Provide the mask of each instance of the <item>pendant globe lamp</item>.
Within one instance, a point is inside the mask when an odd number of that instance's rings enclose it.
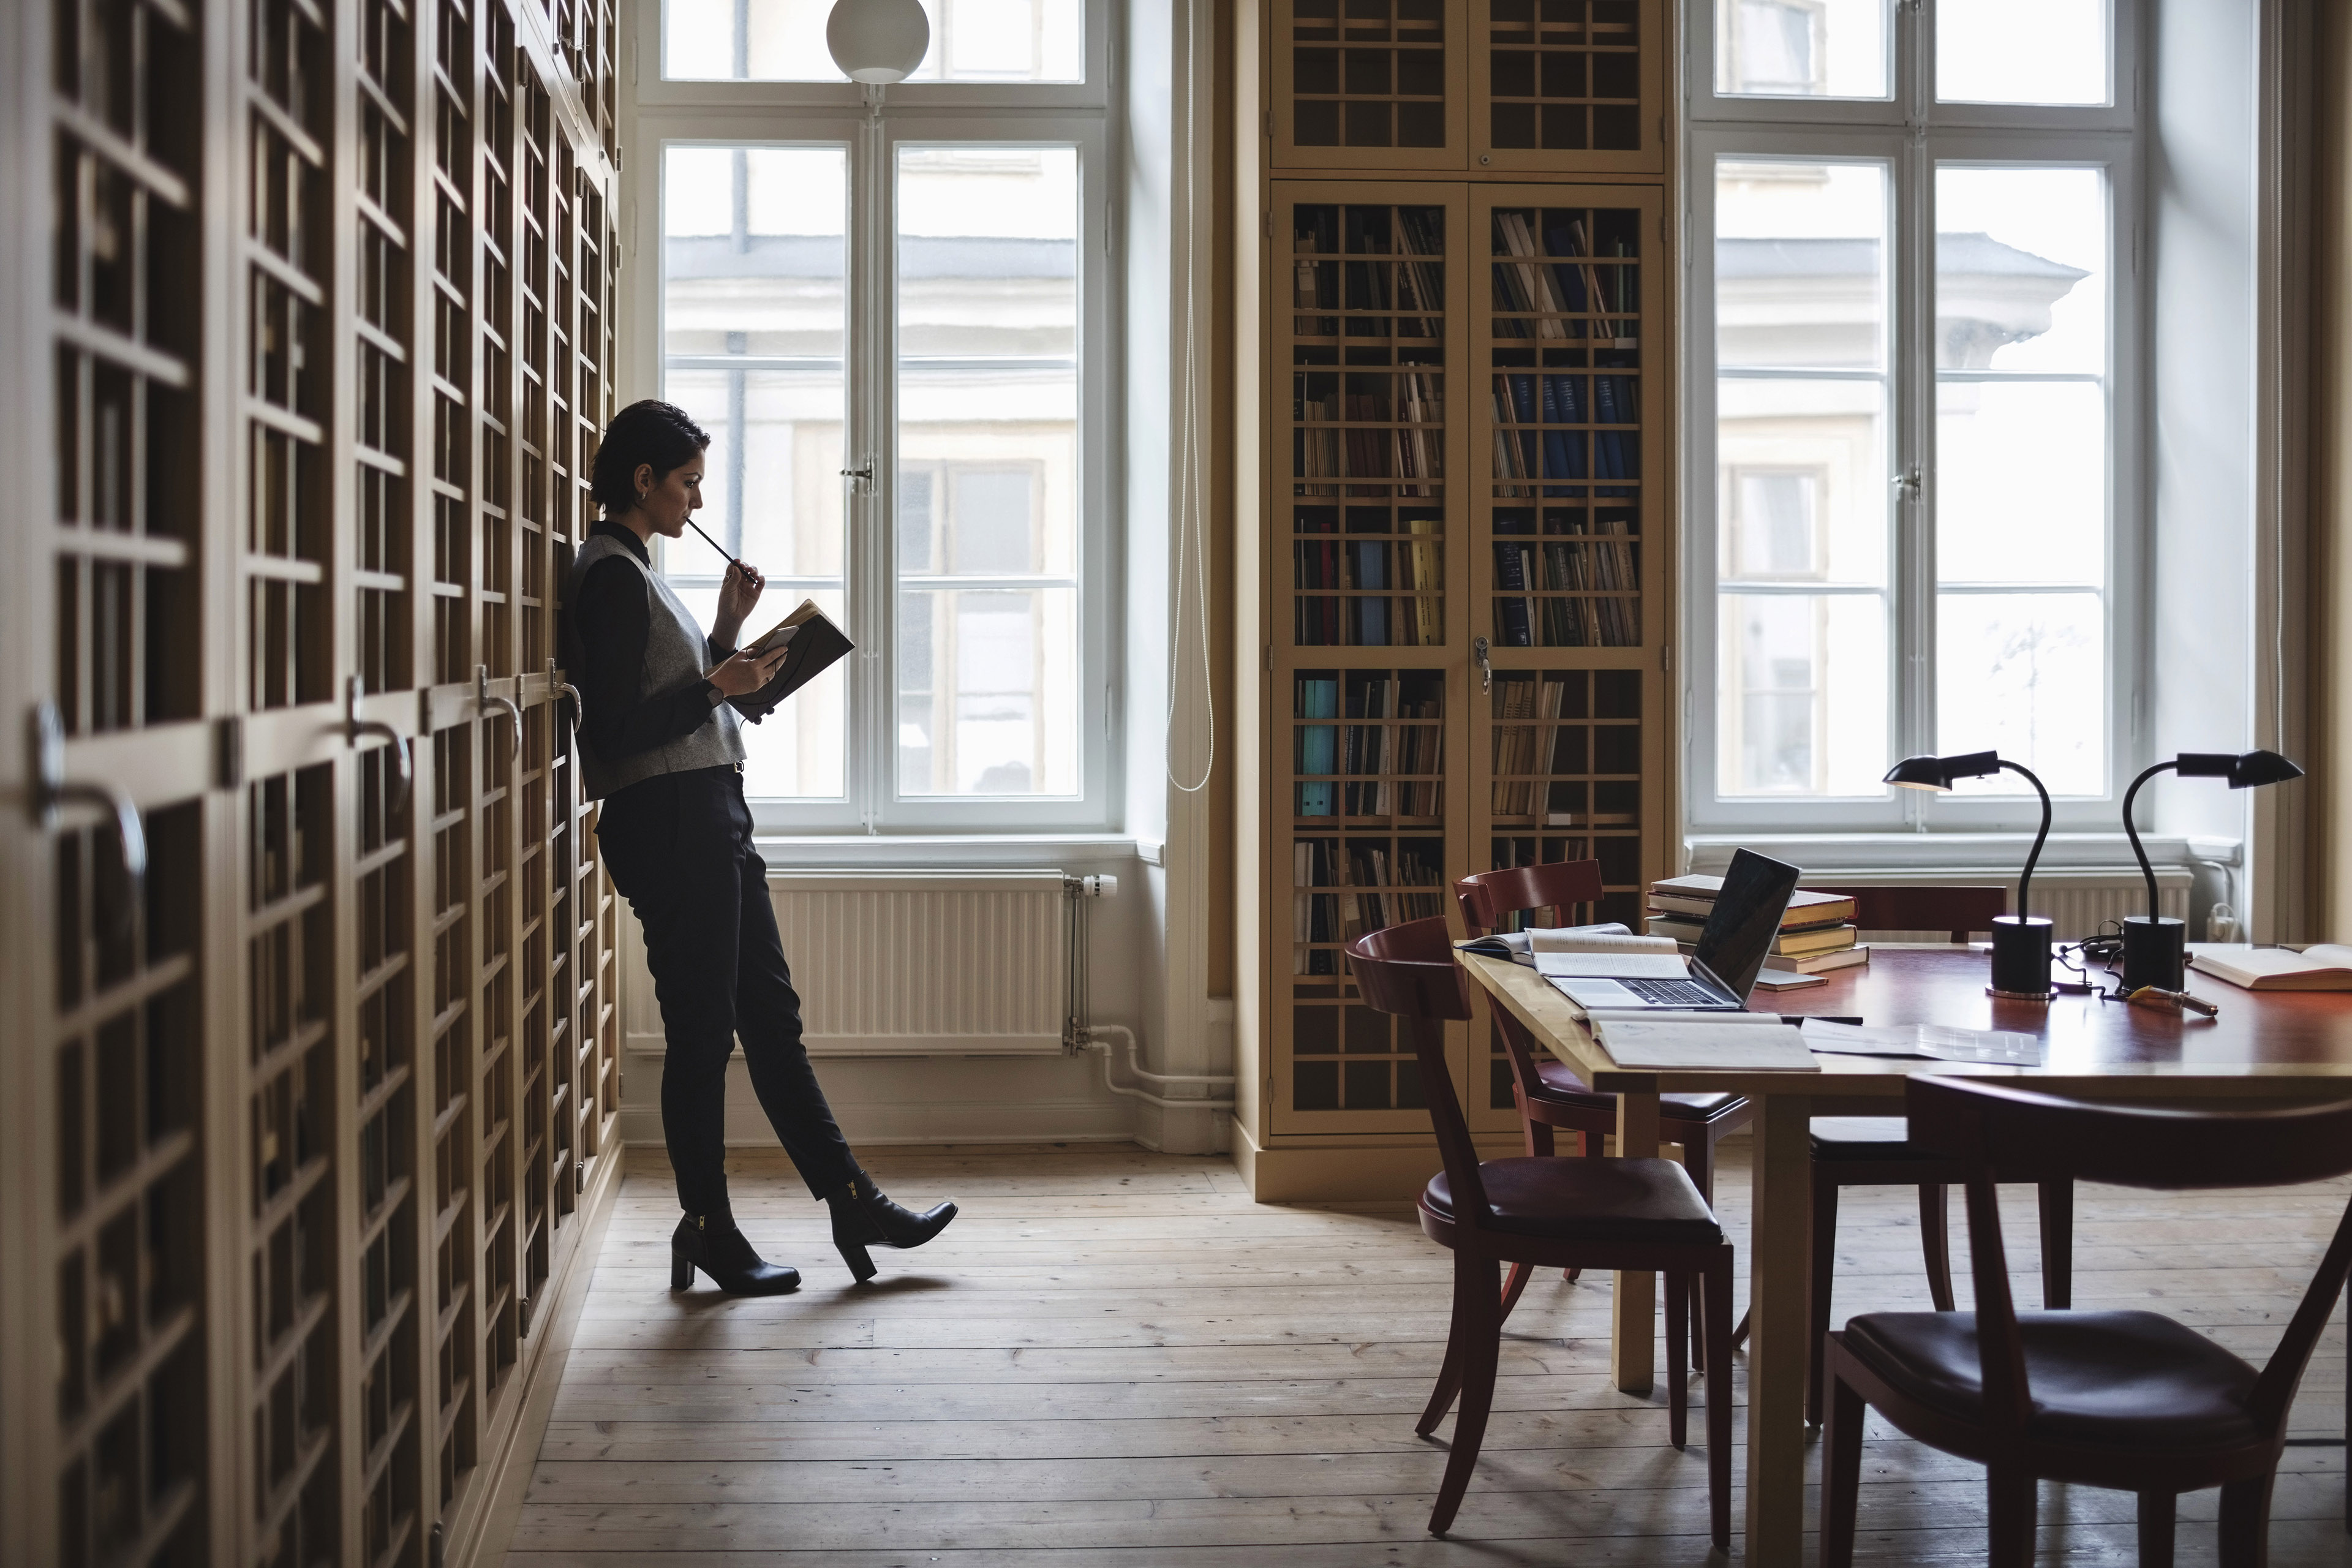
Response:
[[[837,67],[852,80],[862,84],[866,101],[878,112],[884,89],[910,76],[922,63],[930,43],[930,25],[920,0],[835,0],[824,29],[828,50]]]
[[[2123,987],[2127,991],[2147,985],[2179,991],[2185,982],[2185,928],[2182,921],[2159,914],[2158,882],[2133,821],[2133,807],[2139,789],[2158,773],[2170,771],[2182,777],[2220,777],[2232,789],[2261,787],[2304,776],[2303,768],[2274,752],[2259,750],[2242,754],[2183,753],[2144,769],[2128,787],[2122,808],[2124,826],[2147,885],[2148,914],[2124,918]]]
[[[1958,779],[1988,775],[2004,770],[2018,773],[2032,784],[2042,802],[2042,822],[2019,879],[2015,914],[1993,918],[1990,993],[2000,998],[2047,1002],[2052,994],[2051,979],[2053,921],[2029,914],[2030,881],[2052,824],[2052,802],[2045,788],[2033,772],[1989,752],[1944,757],[1915,756],[1899,763],[1885,775],[1885,782],[1909,788],[1948,793]]]

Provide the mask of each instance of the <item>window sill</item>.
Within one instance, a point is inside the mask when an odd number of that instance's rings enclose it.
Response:
[[[1907,833],[1686,835],[1685,852],[1693,871],[1719,872],[1735,848],[1743,847],[1803,867],[1809,875],[1906,870],[1982,870],[2015,875],[2033,842],[2032,832]],[[2129,841],[2121,831],[2103,833],[2051,833],[2038,864],[2037,870],[2108,870],[2134,865]],[[2236,867],[2242,859],[2242,843],[2236,838],[2142,833],[2141,840],[2152,867],[2185,869],[2203,863]]]
[[[1054,866],[1063,868],[1132,860],[1138,852],[1135,839],[1120,834],[1066,834],[862,835],[796,836],[755,834],[754,845],[773,871],[820,868],[864,868],[982,869]]]

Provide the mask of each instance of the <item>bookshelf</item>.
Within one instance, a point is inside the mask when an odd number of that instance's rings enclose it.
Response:
[[[1662,173],[1666,51],[1659,45],[1667,22],[1664,0],[1277,0],[1271,9],[1268,132],[1274,167],[1391,173],[1407,170]]]
[[[1263,644],[1262,677],[1243,693],[1259,766],[1245,770],[1242,876],[1256,931],[1240,987],[1243,1092],[1235,1145],[1261,1198],[1371,1196],[1416,1191],[1430,1167],[1428,1123],[1409,1045],[1357,994],[1341,950],[1362,931],[1436,914],[1457,922],[1450,883],[1477,869],[1591,858],[1603,864],[1601,900],[1554,919],[1641,921],[1641,887],[1674,870],[1672,279],[1658,96],[1670,19],[1663,7],[1624,0],[1485,0],[1465,6],[1383,0],[1273,0],[1255,19],[1265,68],[1240,104],[1265,217],[1245,246],[1241,400],[1243,621]],[[1455,1067],[1480,1135],[1516,1148],[1517,1120],[1482,1017],[1456,1030]]]

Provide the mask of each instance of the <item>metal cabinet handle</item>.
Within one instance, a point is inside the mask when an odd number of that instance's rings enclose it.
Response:
[[[547,676],[551,698],[569,697],[573,705],[573,727],[575,731],[584,728],[584,699],[579,689],[562,679],[557,661],[551,658],[547,661]]]
[[[148,858],[142,824],[137,805],[126,792],[107,784],[67,780],[64,775],[65,740],[61,718],[53,700],[45,698],[36,705],[31,718],[34,773],[28,808],[35,824],[45,832],[54,828],[58,809],[68,801],[96,805],[111,814],[119,838],[125,887],[117,923],[117,934],[128,933],[143,901]]]
[[[488,692],[488,679],[486,664],[477,664],[477,705],[485,710],[494,706],[503,709],[510,719],[512,730],[512,746],[509,762],[519,761],[521,753],[523,716],[520,706],[509,699],[493,696]]]
[[[1480,672],[1482,693],[1491,693],[1493,681],[1493,671],[1490,658],[1490,646],[1487,637],[1481,637],[1475,639],[1473,645],[1474,658]]]
[[[394,765],[395,790],[389,805],[390,815],[396,816],[404,810],[412,786],[412,760],[408,738],[384,721],[361,719],[358,712],[362,691],[362,678],[354,673],[345,680],[345,739],[354,746],[362,736],[377,736],[388,741]]]

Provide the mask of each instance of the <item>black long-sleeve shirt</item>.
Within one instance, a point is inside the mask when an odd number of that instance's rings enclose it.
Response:
[[[573,622],[586,667],[579,679],[584,700],[586,739],[600,758],[617,761],[687,735],[711,721],[719,694],[708,680],[698,680],[665,692],[644,691],[643,671],[652,609],[650,584],[615,557],[593,564],[583,575],[572,608]],[[651,570],[647,548],[633,531],[608,520],[597,521],[592,531],[617,539]],[[713,666],[735,652],[706,635],[706,648]]]

